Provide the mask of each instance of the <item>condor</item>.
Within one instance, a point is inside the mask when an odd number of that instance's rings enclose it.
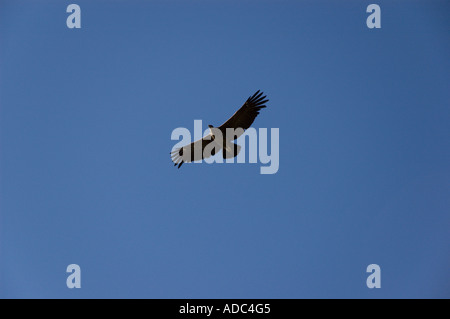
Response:
[[[218,151],[223,150],[223,159],[232,158],[239,154],[241,147],[232,142],[244,133],[244,131],[250,127],[259,113],[261,109],[266,107],[265,103],[269,101],[263,93],[258,90],[256,93],[249,97],[239,110],[235,112],[233,116],[220,126],[216,127],[209,125],[210,133],[206,136],[192,143],[171,152],[171,156],[174,166],[180,168],[182,164],[201,160],[215,155]]]

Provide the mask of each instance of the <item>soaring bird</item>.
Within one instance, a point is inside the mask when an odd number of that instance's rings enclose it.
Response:
[[[171,156],[174,165],[180,168],[182,164],[201,160],[215,155],[218,151],[223,150],[223,159],[232,158],[238,155],[241,147],[232,142],[244,133],[244,131],[250,127],[259,113],[261,109],[266,107],[265,103],[269,101],[263,93],[259,90],[248,98],[238,111],[237,111],[224,123],[220,127],[215,127],[209,124],[210,133],[204,137],[190,144],[172,151]]]

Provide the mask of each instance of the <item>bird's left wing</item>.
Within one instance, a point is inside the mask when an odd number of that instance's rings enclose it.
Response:
[[[175,166],[181,167],[182,164],[201,160],[215,155],[220,149],[220,145],[215,142],[211,139],[211,134],[204,137],[183,147],[172,150],[171,155],[172,160]]]

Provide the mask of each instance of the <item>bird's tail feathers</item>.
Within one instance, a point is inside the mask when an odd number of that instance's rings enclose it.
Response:
[[[236,157],[239,153],[241,150],[241,146],[238,145],[234,143],[228,142],[224,148],[223,149],[223,157],[224,159]]]

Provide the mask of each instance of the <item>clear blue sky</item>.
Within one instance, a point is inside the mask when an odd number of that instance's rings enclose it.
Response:
[[[440,1],[205,1],[0,1],[0,298],[307,298],[391,298],[450,298],[450,43],[449,2]],[[271,100],[254,123],[255,128],[280,128],[280,169],[276,175],[259,175],[260,164],[185,164],[178,171],[170,162],[171,132],[177,127],[193,128],[195,118],[206,124],[220,125],[256,90],[262,89]],[[373,2],[381,6],[381,29],[366,28],[366,7]],[[81,29],[66,28],[66,8],[71,2],[81,6]],[[381,267],[381,289],[366,288],[366,266],[375,263]],[[80,264],[82,289],[66,288],[67,265]]]

